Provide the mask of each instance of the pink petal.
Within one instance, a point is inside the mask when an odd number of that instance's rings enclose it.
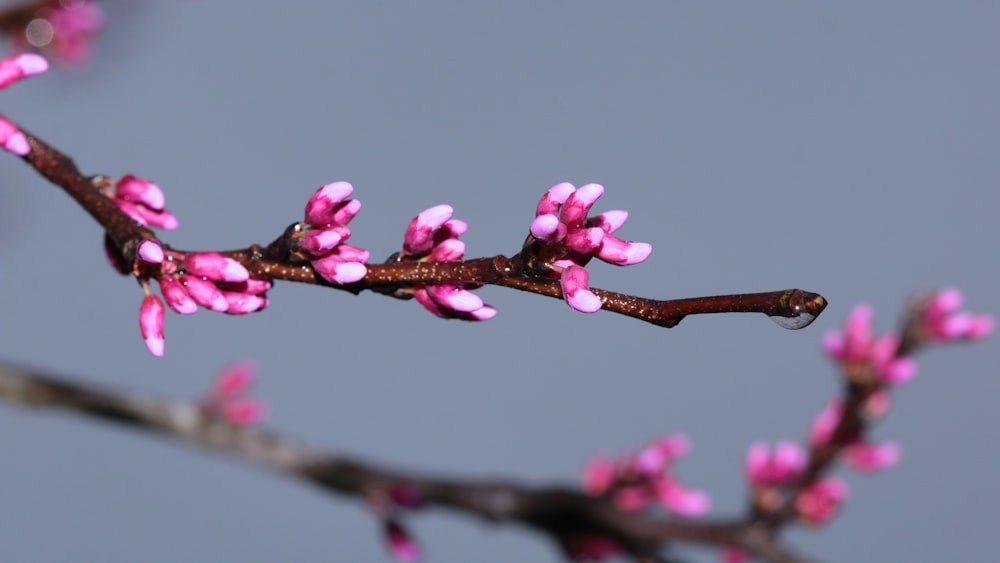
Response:
[[[162,293],[167,305],[173,310],[180,314],[194,314],[197,310],[197,304],[191,298],[186,288],[173,276],[165,276],[160,278],[159,282]]]
[[[4,117],[0,116],[0,143],[5,149],[14,154],[21,156],[27,155],[30,151],[30,146],[25,135],[19,130],[15,124]]]
[[[34,54],[26,53],[0,60],[0,88],[5,88],[29,76],[40,74],[48,69],[48,63],[42,56]]]
[[[139,245],[137,254],[144,261],[154,264],[161,264],[165,258],[162,247],[159,242],[153,239],[146,239]]]
[[[253,382],[257,369],[255,364],[250,361],[241,361],[229,365],[224,368],[216,379],[211,392],[213,396],[222,399],[229,399],[244,393],[249,389]]]
[[[530,233],[536,238],[544,242],[555,242],[562,239],[566,234],[566,229],[557,216],[552,214],[544,214],[536,217],[533,221],[530,227]]]
[[[367,267],[362,263],[358,262],[348,261],[335,254],[334,254],[312,261],[311,264],[319,275],[331,283],[340,284],[352,283],[363,279],[367,273]],[[340,245],[338,250],[344,246],[346,245]]]
[[[256,399],[239,399],[224,403],[220,408],[222,417],[228,422],[236,426],[251,426],[261,422],[266,415],[266,406],[264,402]]]
[[[485,304],[484,306],[474,311],[468,312],[466,320],[475,321],[485,321],[491,319],[496,316],[497,310],[493,307]]]
[[[875,444],[860,442],[848,446],[843,452],[845,461],[856,470],[870,472],[880,471],[891,467],[897,463],[901,456],[901,449],[898,444],[891,442]]]
[[[224,312],[228,310],[229,306],[228,302],[216,285],[211,282],[195,276],[187,274],[180,276],[180,280],[193,300],[200,305],[217,312]]]
[[[560,281],[565,300],[572,308],[585,313],[592,313],[600,310],[602,303],[601,299],[588,288],[589,274],[586,269],[578,266],[572,266],[563,271]]]
[[[405,528],[400,524],[393,520],[389,519],[384,521],[384,528],[385,538],[390,552],[393,557],[399,561],[409,563],[417,561],[421,558],[421,551],[418,544],[414,541]]]
[[[339,227],[339,229],[331,228],[319,228],[310,230],[303,236],[302,243],[302,249],[311,254],[318,256],[331,249],[337,246],[344,238],[338,230],[347,227]]]
[[[184,259],[183,266],[190,274],[206,277],[211,280],[230,282],[242,282],[249,279],[249,273],[245,267],[234,259],[212,252],[189,253]]]
[[[582,226],[585,222],[587,218],[587,214],[597,199],[603,195],[604,189],[601,185],[592,183],[583,186],[576,190],[566,201],[562,206],[560,210],[560,219],[567,227],[572,228]]]
[[[162,211],[165,203],[165,197],[161,189],[155,184],[149,181],[130,175],[126,175],[120,179],[116,187],[116,194],[118,198],[137,203],[141,203],[153,210]]]
[[[460,260],[464,257],[465,249],[465,243],[456,239],[446,239],[432,249],[428,257],[432,261],[456,261]]]
[[[566,236],[566,245],[571,251],[583,254],[591,254],[601,243],[606,233],[600,228],[595,227],[593,228],[581,228],[569,230]]]
[[[412,219],[407,228],[404,237],[404,251],[413,254],[424,254],[434,246],[434,234],[439,229],[452,217],[454,211],[451,206],[443,204],[425,210]]]
[[[233,315],[241,315],[256,312],[263,309],[269,304],[269,300],[265,297],[240,292],[222,291],[223,295],[227,301],[228,307],[225,313]]]
[[[602,213],[590,219],[588,223],[594,226],[599,227],[609,234],[614,232],[620,228],[626,221],[628,217],[628,212],[624,210],[611,210]]]
[[[305,210],[305,219],[307,223],[316,226],[324,226],[335,221],[333,215],[335,206],[353,193],[353,186],[347,182],[340,181],[327,184],[317,189],[308,201]]]
[[[159,297],[155,295],[150,294],[145,296],[141,305],[139,321],[142,336],[150,353],[158,357],[163,356],[164,353],[165,343],[163,332],[165,309],[163,303]]]
[[[477,310],[483,307],[483,302],[478,296],[471,292],[454,285],[435,285],[426,288],[429,295],[444,307],[460,312],[469,312]]]
[[[563,182],[555,185],[546,192],[541,199],[536,209],[536,216],[547,214],[556,214],[561,206],[575,190],[573,184],[567,182]]]
[[[647,243],[625,241],[613,235],[608,234],[604,237],[600,248],[597,255],[600,259],[613,264],[623,266],[637,264],[647,259],[651,253],[652,249],[651,245]]]

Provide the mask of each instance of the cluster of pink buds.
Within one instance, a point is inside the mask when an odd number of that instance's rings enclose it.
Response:
[[[125,213],[141,225],[166,230],[175,230],[178,226],[178,222],[175,216],[164,208],[165,197],[161,189],[153,182],[131,175],[126,175],[116,182],[105,177],[98,177],[93,180],[104,195],[110,199]]]
[[[421,212],[409,224],[405,232],[403,248],[396,256],[397,261],[458,261],[463,259],[466,245],[457,238],[469,228],[465,222],[452,218],[453,208],[447,205],[439,205]],[[407,291],[430,312],[441,318],[455,318],[472,321],[484,321],[496,316],[496,309],[484,303],[472,290],[478,288],[480,283],[421,285]]]
[[[363,279],[367,273],[366,263],[370,257],[369,251],[345,243],[352,233],[347,225],[361,209],[361,201],[354,199],[347,199],[354,190],[349,182],[334,182],[320,187],[308,200],[305,210],[305,225],[296,232],[294,238],[299,243],[299,248],[308,258],[316,272],[328,282],[336,284],[349,284]]]
[[[247,314],[261,310],[269,304],[266,293],[271,287],[271,281],[252,278],[242,264],[231,258],[215,253],[192,253],[184,255],[170,251],[164,252],[155,241],[147,240],[140,245],[139,256],[143,260],[160,266],[159,281],[161,292],[168,307],[180,314],[191,314],[197,311],[199,305],[210,310],[235,315]],[[162,356],[164,351],[163,330],[164,308],[160,298],[149,293],[147,285],[147,293],[140,310],[140,326],[148,349],[153,355]]]
[[[976,314],[959,310],[963,304],[964,298],[960,290],[953,288],[945,288],[934,294],[928,302],[922,318],[923,329],[930,339],[941,342],[947,342],[961,340],[979,340],[991,334],[995,329],[995,320],[992,316],[985,314]]]
[[[10,43],[15,50],[37,49],[43,51],[65,66],[78,67],[89,61],[92,52],[93,38],[104,26],[104,14],[96,3],[89,0],[51,0],[35,14],[34,18],[27,22],[22,33],[11,37]]]
[[[386,546],[393,558],[404,563],[412,563],[421,559],[422,555],[421,547],[404,525],[400,517],[403,512],[420,508],[423,504],[423,499],[409,486],[405,484],[398,484],[387,488],[373,491],[367,496],[368,503],[375,514],[379,517]]]
[[[623,456],[619,459],[603,456],[592,458],[583,471],[583,490],[593,496],[605,496],[610,498],[620,510],[632,512],[641,510],[656,501],[663,507],[676,514],[687,517],[697,517],[705,514],[711,505],[707,493],[683,486],[672,472],[673,463],[687,454],[690,448],[688,438],[682,435],[671,435],[655,440],[637,452]]]
[[[249,362],[239,362],[226,367],[219,375],[211,388],[201,399],[200,404],[204,411],[235,426],[251,426],[261,422],[266,414],[266,407],[263,401],[246,397],[247,393],[253,382],[256,371],[255,366]]]
[[[747,477],[752,489],[755,507],[760,511],[772,512],[779,509],[784,498],[781,490],[788,490],[797,485],[806,467],[808,459],[802,447],[791,441],[780,441],[773,449],[765,442],[756,442],[748,449],[745,466]],[[814,525],[825,523],[834,516],[846,498],[848,490],[846,483],[834,477],[826,477],[814,481],[798,492],[795,501],[796,512],[800,519]]]
[[[27,77],[43,73],[48,69],[48,63],[43,57],[33,54],[22,54],[0,60],[0,89],[6,88]],[[21,156],[27,155],[30,151],[30,147],[24,134],[13,122],[0,115],[0,146],[11,153]]]
[[[530,233],[538,247],[533,250],[544,265],[559,277],[565,301],[573,308],[581,312],[592,313],[600,309],[602,302],[589,288],[589,274],[584,267],[594,257],[612,264],[622,266],[643,262],[651,252],[651,244],[625,241],[612,234],[625,223],[629,213],[623,210],[608,211],[593,217],[587,216],[592,206],[603,193],[604,187],[598,184],[587,184],[578,189],[569,183],[560,183],[549,189],[538,204],[535,218],[530,227]]]

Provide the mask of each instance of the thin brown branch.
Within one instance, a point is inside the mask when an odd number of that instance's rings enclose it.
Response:
[[[232,427],[194,403],[168,401],[109,390],[32,370],[0,364],[0,399],[16,405],[62,409],[222,453],[285,476],[302,479],[326,491],[364,499],[394,487],[404,486],[429,507],[441,507],[494,522],[519,524],[558,541],[571,536],[601,535],[611,538],[637,558],[654,558],[670,541],[685,541],[714,546],[737,545],[761,558],[778,563],[799,563],[807,560],[782,547],[771,532],[760,525],[736,520],[707,522],[670,521],[641,514],[621,512],[605,499],[594,498],[564,487],[538,488],[505,481],[482,481],[454,479],[382,468],[341,454],[316,450],[268,430]]]

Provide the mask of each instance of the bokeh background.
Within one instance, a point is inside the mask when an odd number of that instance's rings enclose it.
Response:
[[[508,477],[535,484],[572,483],[592,453],[626,451],[664,433],[688,432],[695,449],[677,468],[684,482],[713,494],[713,516],[744,511],[743,455],[751,440],[799,439],[839,383],[818,342],[858,300],[875,305],[879,330],[889,330],[912,292],[952,285],[965,290],[970,308],[999,314],[997,254],[1000,8],[992,2],[610,2],[580,1],[287,3],[128,1],[103,2],[108,24],[87,70],[53,72],[3,92],[3,113],[70,154],[86,173],[137,174],[161,184],[182,228],[163,239],[183,249],[225,249],[267,242],[300,217],[307,197],[323,182],[350,180],[364,206],[351,239],[381,259],[398,249],[406,222],[425,207],[448,202],[469,225],[469,257],[517,251],[540,195],[555,182],[602,182],[608,190],[596,209],[630,209],[624,237],[653,243],[654,253],[642,266],[591,268],[593,286],[664,298],[798,287],[823,293],[832,304],[812,328],[784,331],[757,314],[690,318],[671,331],[610,314],[581,315],[555,300],[492,287],[479,291],[500,315],[477,325],[436,319],[415,303],[280,283],[264,313],[238,318],[206,312],[167,318],[167,356],[157,360],[146,353],[136,323],[141,291],[106,265],[98,226],[66,197],[10,155],[0,158],[0,357],[108,385],[177,398],[198,396],[227,362],[254,357],[262,372],[256,392],[271,404],[270,426],[313,445],[404,468],[470,477]],[[0,406],[0,557],[5,561],[387,561],[375,521],[362,505],[214,455],[67,415],[19,410]],[[902,465],[876,477],[843,472],[853,492],[841,516],[819,532],[798,529],[787,536],[792,545],[824,561],[975,561],[996,550],[1000,348],[995,340],[931,351],[874,436],[903,444]],[[432,509],[407,521],[434,561],[560,561],[555,545],[513,526],[496,526]],[[713,551],[684,550],[691,560],[713,561]]]

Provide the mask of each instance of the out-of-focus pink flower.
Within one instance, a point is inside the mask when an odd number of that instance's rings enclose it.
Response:
[[[165,199],[162,190],[155,184],[147,180],[131,175],[126,175],[119,180],[112,191],[110,184],[102,189],[102,193],[111,200],[124,212],[141,225],[168,230],[175,230],[178,226],[178,222],[175,216],[164,208]]]
[[[255,377],[256,369],[252,363],[243,361],[227,366],[219,375],[210,390],[201,400],[202,408],[235,426],[251,426],[260,422],[266,416],[266,406],[263,401],[246,397]]]
[[[404,235],[403,249],[396,256],[396,260],[401,262],[412,261],[428,262],[441,261],[460,261],[464,258],[465,245],[457,238],[469,228],[465,222],[453,218],[453,208],[447,205],[438,205],[423,211],[411,220]],[[475,283],[452,283],[450,284],[420,285],[410,290],[413,297],[430,312],[442,318],[454,318],[471,321],[485,321],[496,315],[496,309],[486,304],[471,291],[481,286]]]
[[[88,0],[52,0],[48,5],[39,10],[35,18],[29,21],[22,35],[10,38],[14,48],[19,50],[35,48],[45,52],[58,62],[69,67],[80,67],[91,59],[93,37],[102,29],[104,22],[104,14],[95,3]]]
[[[893,442],[887,442],[875,444],[859,440],[846,446],[841,454],[846,464],[859,471],[868,472],[875,472],[887,469],[897,464],[901,456],[901,449],[899,445]]]
[[[421,559],[421,551],[420,547],[406,529],[397,521],[393,519],[383,519],[383,528],[385,540],[390,553],[396,560],[406,563],[411,563]]]
[[[834,360],[843,365],[849,375],[870,369],[886,384],[903,384],[913,378],[917,370],[917,364],[913,358],[896,356],[900,337],[891,333],[876,337],[872,333],[871,325],[873,317],[873,311],[870,305],[863,303],[855,306],[848,315],[842,332],[832,331],[826,334],[823,341],[824,350]]]
[[[163,332],[165,310],[163,303],[159,297],[152,294],[147,294],[144,298],[140,308],[139,322],[142,336],[150,353],[158,357],[164,355],[165,342]]]
[[[651,253],[651,244],[625,241],[612,234],[624,224],[628,215],[626,211],[620,210],[609,211],[593,217],[587,216],[592,206],[604,191],[603,185],[587,184],[577,189],[572,184],[564,182],[551,187],[541,199],[536,209],[536,217],[530,227],[531,235],[540,247],[537,253],[560,280],[565,299],[572,308],[582,312],[595,312],[600,309],[601,301],[589,288],[588,274],[583,268],[594,257],[606,262],[621,266],[634,264],[644,261]]]
[[[727,546],[720,551],[720,563],[748,563],[750,560],[749,555],[742,549],[732,546]]]
[[[897,443],[889,442],[875,444],[868,442],[861,436],[853,436],[848,439],[841,452],[841,456],[848,465],[857,470],[868,472],[884,470],[896,464],[901,456],[901,450]],[[842,402],[837,399],[827,404],[816,417],[810,432],[810,442],[815,446],[823,446],[828,444],[844,413],[844,407]],[[882,413],[889,407],[882,402],[888,400],[888,395],[876,393],[868,401],[873,405],[867,410],[878,409]]]
[[[779,441],[773,449],[765,442],[756,442],[751,445],[747,453],[745,465],[747,476],[750,483],[757,486],[777,486],[789,484],[797,479],[805,468],[807,461],[807,455],[802,447],[792,441]]]
[[[328,282],[336,284],[346,284],[356,282],[364,278],[367,273],[366,263],[370,257],[370,253],[366,250],[344,243],[352,234],[347,225],[361,209],[361,202],[355,199],[346,199],[353,193],[353,187],[350,183],[340,181],[321,186],[308,200],[305,209],[305,222],[308,226],[296,234],[301,251],[307,255],[315,271]]]
[[[838,479],[830,477],[818,480],[800,492],[797,497],[795,503],[796,510],[800,518],[809,524],[820,525],[830,520],[837,512],[848,494],[847,484]]]
[[[644,509],[651,503],[656,502],[668,510],[682,516],[693,517],[704,515],[710,507],[710,499],[704,492],[687,488],[681,484],[673,472],[673,463],[687,454],[690,446],[687,436],[675,434],[657,439],[635,453],[617,459],[604,455],[595,456],[585,466],[582,479],[584,492],[593,496],[609,496],[620,510],[632,512]]]
[[[955,288],[945,288],[934,294],[928,304],[923,316],[923,326],[928,335],[933,339],[939,341],[976,340],[984,338],[992,333],[995,329],[995,319],[989,314],[976,314],[965,311],[959,311],[964,301],[961,291]]]

